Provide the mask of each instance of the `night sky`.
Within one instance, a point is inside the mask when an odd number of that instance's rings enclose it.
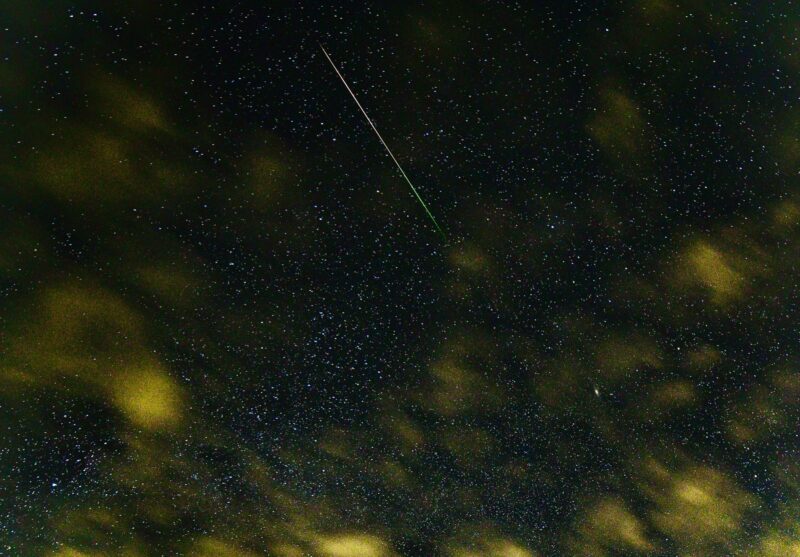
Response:
[[[800,540],[800,6],[788,1],[661,0],[486,2],[210,2],[7,0],[0,3],[0,555],[63,557],[731,557],[799,557]],[[319,47],[324,46],[446,234],[441,237]]]

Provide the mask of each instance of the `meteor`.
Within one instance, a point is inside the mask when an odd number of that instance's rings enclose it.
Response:
[[[432,213],[408,177],[405,172],[385,141],[348,84],[320,42],[320,48],[353,99],[383,146],[397,167],[403,177],[410,187],[412,191],[433,223],[436,229],[442,236],[445,241],[447,240],[445,233],[439,225]]]

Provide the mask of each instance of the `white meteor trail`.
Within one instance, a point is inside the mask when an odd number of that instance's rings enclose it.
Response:
[[[388,146],[360,103],[341,73],[336,66],[327,52],[320,43],[320,48],[353,99],[382,144],[416,197],[440,234],[446,241],[446,236],[428,207],[402,168],[400,164]]]

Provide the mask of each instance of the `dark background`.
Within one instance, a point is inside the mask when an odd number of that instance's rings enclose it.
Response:
[[[73,3],[11,0],[0,12],[0,554],[78,556],[300,556],[340,557],[727,556],[785,557],[800,553],[798,442],[798,295],[800,11],[790,2],[630,0],[615,2],[242,3],[166,2]],[[447,234],[442,240],[322,54],[323,43]]]

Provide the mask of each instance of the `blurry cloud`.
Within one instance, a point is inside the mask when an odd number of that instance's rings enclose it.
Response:
[[[595,140],[608,155],[615,159],[631,162],[636,160],[644,148],[645,134],[644,135],[645,124],[639,106],[632,97],[617,87],[609,86],[601,90],[599,94],[599,109],[594,117],[589,121],[588,126],[589,135]]]
[[[217,538],[207,537],[196,541],[188,554],[189,557],[256,557],[262,554],[249,551],[230,543]]]
[[[728,474],[708,466],[690,462],[685,459],[668,464],[651,457],[645,460],[641,472],[642,477],[641,492],[649,499],[652,506],[648,519],[653,527],[669,538],[678,549],[678,554],[687,557],[722,548],[729,550],[740,546],[743,540],[746,515],[757,507],[758,501],[734,481]]]
[[[394,554],[390,551],[388,544],[376,536],[365,534],[338,534],[340,535],[324,536],[320,537],[316,542],[317,549],[321,557],[389,557]]]
[[[153,97],[140,88],[113,75],[100,75],[91,79],[91,83],[96,92],[99,110],[112,121],[135,132],[170,132],[171,128],[163,108],[157,103]]]
[[[569,543],[570,549],[577,554],[589,557],[609,557],[627,552],[638,554],[650,554],[656,551],[656,546],[648,537],[646,522],[636,516],[622,500],[610,496],[603,498],[592,504],[580,518],[575,528],[575,532]]]
[[[145,360],[131,365],[116,372],[111,389],[113,402],[134,425],[149,429],[159,429],[173,427],[180,422],[182,411],[182,397],[180,388],[158,362]]]
[[[614,334],[599,344],[597,351],[597,365],[605,380],[617,381],[629,379],[633,375],[647,367],[657,369],[662,367],[663,354],[661,350],[653,339],[638,333],[633,333],[626,335]]]

